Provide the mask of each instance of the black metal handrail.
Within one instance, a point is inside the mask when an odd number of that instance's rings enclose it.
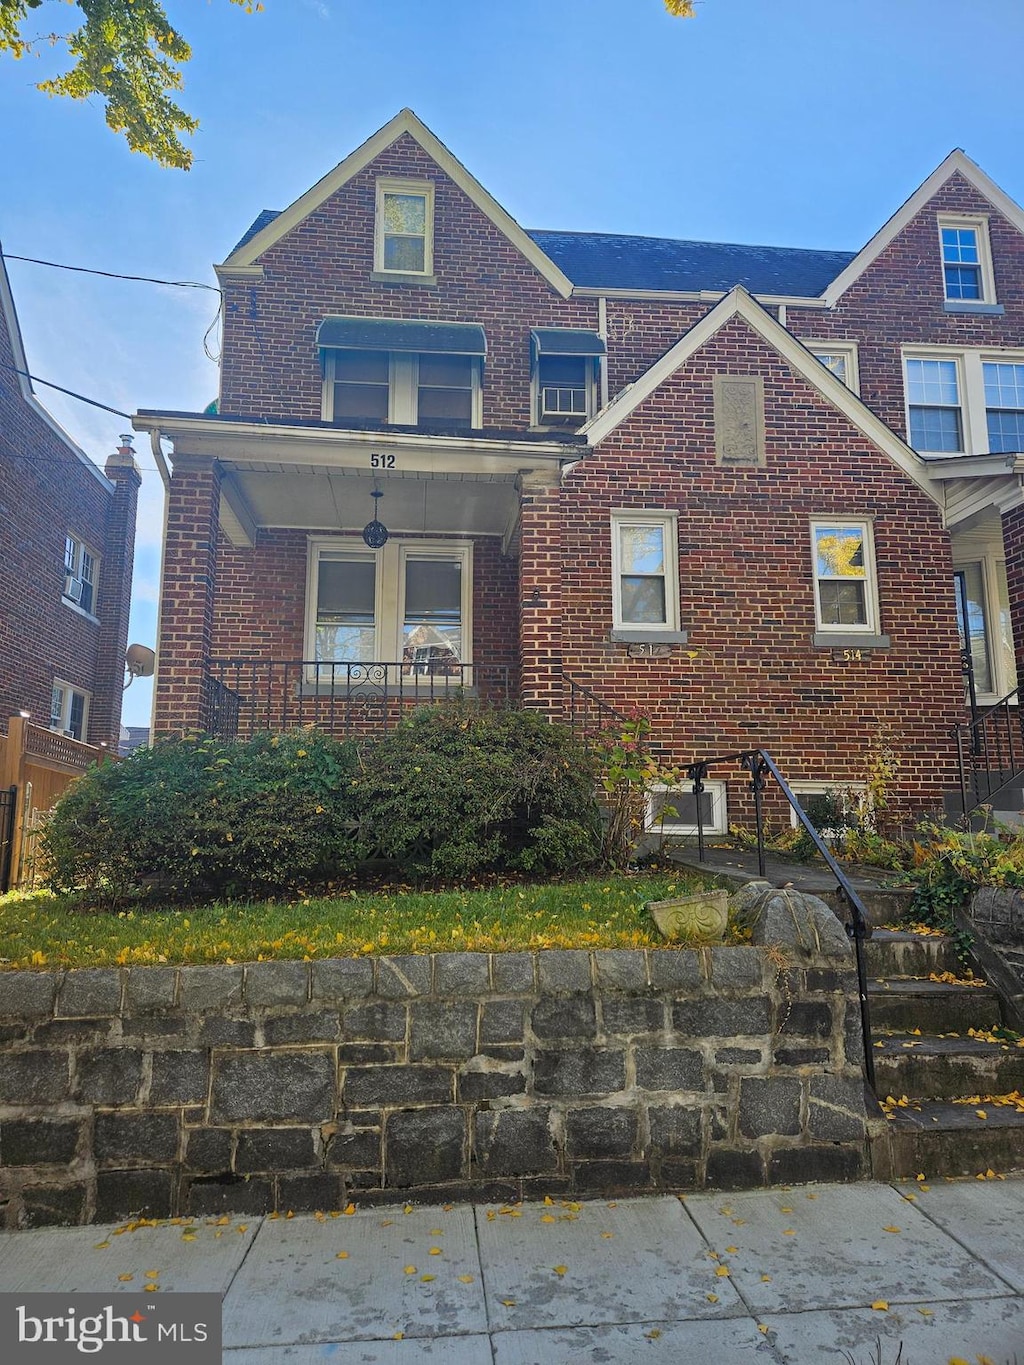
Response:
[[[262,731],[283,731],[307,725],[345,736],[393,726],[410,707],[472,695],[495,705],[509,705],[514,699],[514,670],[509,664],[463,663],[449,655],[414,657],[396,661],[344,662],[242,658],[211,660],[206,671],[204,729],[225,739]]]
[[[619,728],[629,724],[629,718],[607,703],[588,687],[563,671],[561,675],[568,688],[568,706],[569,728],[575,737],[584,741],[590,736],[601,734],[611,728]]]
[[[773,778],[819,854],[836,878],[839,890],[850,910],[850,923],[846,929],[853,942],[856,960],[866,1080],[874,1091],[875,1077],[863,942],[868,934],[867,915],[862,902],[829,848],[807,815],[770,755],[763,748],[723,755],[688,764],[686,770],[695,798],[699,861],[706,860],[701,797],[710,768],[726,763],[737,762],[750,773],[755,811],[759,874],[764,878],[766,870],[763,813],[763,796],[766,774]]]
[[[1010,693],[972,718],[970,722],[957,724],[952,728],[957,748],[958,772],[962,808],[965,816],[984,803],[990,802],[1001,790],[1024,775],[1024,719],[1019,701],[1019,688],[1014,688]]]

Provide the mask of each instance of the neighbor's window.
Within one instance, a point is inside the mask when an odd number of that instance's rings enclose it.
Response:
[[[393,274],[429,276],[433,269],[433,218],[434,188],[431,182],[380,180],[377,184],[375,270]]]
[[[89,694],[75,688],[63,681],[54,680],[51,695],[50,729],[61,732],[67,737],[83,742],[86,740],[89,705]]]
[[[63,596],[65,600],[74,604],[90,615],[95,615],[96,597],[96,586],[98,578],[98,558],[77,538],[67,534],[65,542],[64,570],[65,574]]]
[[[679,631],[678,556],[675,514],[643,511],[624,511],[612,514],[613,607],[614,628],[635,628],[647,631]]]
[[[818,627],[821,631],[878,633],[878,617],[870,522],[815,521],[812,525],[816,610]]]
[[[995,303],[994,283],[988,237],[988,223],[983,217],[943,218],[938,219],[945,299],[951,303]]]
[[[988,444],[989,453],[1013,453],[1024,452],[1024,363],[983,362],[982,368],[984,381]]]
[[[918,452],[958,453],[964,451],[964,435],[960,391],[959,367],[956,359],[906,358],[906,373],[910,445]]]

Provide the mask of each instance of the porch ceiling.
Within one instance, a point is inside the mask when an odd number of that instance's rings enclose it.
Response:
[[[242,461],[226,463],[221,518],[226,533],[238,544],[239,532],[261,527],[303,528],[312,530],[361,529],[374,515],[373,487],[383,492],[377,511],[380,519],[391,531],[415,534],[505,535],[514,523],[519,503],[515,474],[420,473],[397,471],[368,472],[355,470]]]

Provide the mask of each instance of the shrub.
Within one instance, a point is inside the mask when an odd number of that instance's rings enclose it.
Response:
[[[59,891],[82,889],[113,899],[172,894],[182,901],[270,894],[319,884],[354,867],[364,854],[355,832],[354,794],[355,750],[313,730],[280,735],[263,734],[247,742],[225,742],[210,738],[163,741],[122,761],[91,769],[74,783],[58,803],[42,838],[51,887]]]
[[[558,872],[592,865],[600,855],[601,831],[593,768],[584,750],[563,727],[553,725],[534,712],[484,709],[463,700],[420,709],[393,731],[363,749],[358,791],[364,840],[411,875],[459,878],[492,871],[527,873]]]

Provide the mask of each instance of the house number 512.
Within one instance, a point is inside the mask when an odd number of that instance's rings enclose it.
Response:
[[[396,458],[394,454],[388,454],[370,453],[370,462],[371,468],[378,469],[394,469],[396,466]]]

